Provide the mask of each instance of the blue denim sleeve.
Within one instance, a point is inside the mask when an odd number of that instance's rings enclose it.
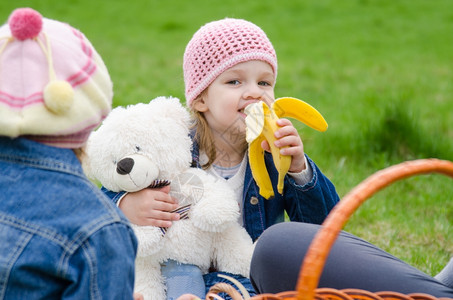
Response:
[[[114,223],[102,227],[91,235],[74,253],[70,258],[68,262],[68,276],[76,279],[65,292],[62,298],[66,300],[73,299],[133,299],[134,277],[135,268],[134,264],[137,246],[137,241],[131,228],[123,223]]]
[[[287,212],[291,221],[304,222],[317,224],[321,224],[335,205],[339,202],[340,199],[332,182],[326,177],[312,160],[307,155],[307,160],[313,171],[313,177],[310,182],[303,185],[299,185],[295,183],[294,179],[288,176],[285,183],[287,187],[285,191],[287,200]]]
[[[119,200],[126,192],[123,191],[119,192],[114,192],[109,190],[102,186],[101,189],[101,190],[107,197],[111,199],[114,204],[117,204]]]

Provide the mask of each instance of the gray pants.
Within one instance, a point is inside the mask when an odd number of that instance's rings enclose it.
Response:
[[[453,298],[453,288],[449,287],[432,277],[413,267],[375,246],[349,233],[342,231],[332,248],[330,252],[320,279],[319,287],[327,287],[339,289],[354,288],[375,292],[382,291],[393,291],[405,294],[414,293],[425,293],[438,297],[446,297]],[[273,226],[267,229],[258,240],[251,265],[251,281],[258,293],[275,293],[295,290],[302,261],[309,246],[320,226],[306,223],[284,222]]]

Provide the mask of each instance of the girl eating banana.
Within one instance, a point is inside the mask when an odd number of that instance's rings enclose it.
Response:
[[[235,192],[241,214],[239,221],[255,241],[269,226],[285,221],[285,212],[291,221],[321,224],[331,210],[339,200],[335,187],[310,158],[305,154],[302,140],[290,120],[283,118],[276,120],[277,127],[270,145],[266,139],[259,143],[265,152],[263,162],[274,192],[272,197],[263,197],[253,176],[248,157],[248,144],[246,140],[246,109],[250,104],[264,102],[270,106],[275,99],[274,92],[277,75],[277,58],[273,46],[261,28],[245,20],[228,18],[204,24],[193,36],[185,49],[183,66],[186,102],[193,113],[194,124],[193,131],[193,166],[204,169],[218,178],[227,182]],[[160,190],[147,189],[137,192],[112,196],[120,200],[119,207],[132,222],[141,225],[168,227],[180,218],[177,214],[169,212],[177,207],[177,200]],[[279,154],[292,157],[280,192],[277,188],[278,174],[270,150],[274,147],[279,148]],[[212,272],[204,275],[206,289],[221,280],[214,268]],[[253,297],[255,292],[249,279],[232,274],[228,274],[239,280]]]

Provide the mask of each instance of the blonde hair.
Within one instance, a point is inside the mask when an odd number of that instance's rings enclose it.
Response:
[[[197,111],[195,108],[196,103],[202,100],[205,94],[207,89],[206,89],[191,103],[190,108],[192,115],[193,123],[192,121],[191,129],[195,131],[194,138],[198,145],[200,154],[202,152],[207,155],[208,161],[204,164],[200,166],[204,169],[207,169],[218,159],[217,154],[214,137],[203,112]],[[240,152],[245,153],[248,146],[245,137],[241,139]]]
[[[194,105],[201,100],[205,92],[202,92],[196,99],[192,101],[190,107],[192,114],[193,122],[191,127],[195,130],[194,138],[197,143],[199,147],[199,151],[204,153],[208,156],[208,161],[204,164],[202,166],[203,169],[207,169],[213,164],[215,160],[217,155],[213,136],[206,119],[203,113],[194,109]]]

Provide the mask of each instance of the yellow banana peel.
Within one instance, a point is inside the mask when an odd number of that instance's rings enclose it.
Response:
[[[274,196],[274,192],[268,172],[265,165],[264,155],[264,151],[261,146],[262,140],[267,140],[273,159],[274,164],[278,172],[278,176],[277,189],[279,194],[283,194],[284,178],[288,171],[291,164],[291,155],[280,155],[280,149],[274,145],[276,139],[274,133],[279,127],[276,123],[278,119],[286,117],[298,120],[312,128],[321,132],[326,131],[328,127],[327,123],[321,114],[313,107],[307,103],[299,99],[290,97],[284,97],[275,100],[270,107],[264,102],[259,102],[248,105],[245,110],[246,115],[246,139],[249,145],[249,161],[253,176],[259,188],[259,192],[264,198],[268,199]]]

